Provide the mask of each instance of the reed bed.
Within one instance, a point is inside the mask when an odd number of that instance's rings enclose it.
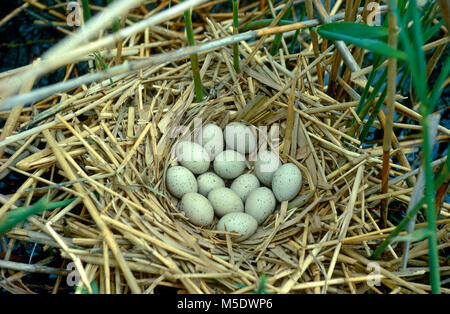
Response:
[[[180,27],[184,27],[183,11],[163,21],[165,25],[153,25],[121,38],[121,48],[97,46],[96,52],[111,70],[116,64],[135,64],[155,56],[159,61],[102,77],[98,81],[77,84],[76,63],[99,60],[92,53],[70,60],[59,60],[67,70],[66,80],[76,80],[71,89],[34,99],[31,106],[16,106],[0,113],[9,120],[2,130],[0,172],[16,172],[27,177],[15,193],[0,197],[0,220],[19,207],[30,206],[45,196],[53,202],[72,200],[70,204],[35,214],[6,232],[0,269],[4,270],[0,286],[12,293],[33,293],[20,279],[30,273],[50,273],[58,275],[51,289],[54,294],[70,274],[66,265],[75,262],[80,278],[75,293],[153,293],[163,286],[176,289],[177,293],[357,293],[431,293],[428,239],[411,241],[407,261],[408,268],[403,267],[403,231],[392,234],[398,224],[382,216],[388,212],[405,211],[414,197],[414,185],[408,185],[408,180],[417,180],[419,171],[394,156],[408,156],[420,150],[423,143],[420,136],[422,113],[399,102],[410,96],[396,93],[391,81],[388,107],[400,117],[389,127],[411,131],[417,136],[367,142],[350,133],[355,122],[360,130],[367,121],[356,112],[371,66],[362,67],[362,58],[367,51],[342,42],[323,39],[317,31],[300,31],[306,27],[278,24],[295,1],[274,5],[269,1],[237,3],[233,0],[234,12],[209,12],[219,1],[196,4],[190,43]],[[304,180],[298,201],[293,203],[283,202],[250,239],[238,244],[211,227],[199,228],[188,221],[165,186],[165,171],[177,162],[170,153],[174,144],[200,120],[204,123],[213,122],[222,127],[232,121],[243,121],[256,127],[267,126],[267,145],[278,145],[282,161],[295,163],[301,170]],[[331,21],[351,21],[366,18],[357,1],[346,1],[347,9],[328,5],[314,20],[314,10],[322,8],[314,1],[305,0],[302,25],[316,26]],[[16,242],[27,242],[55,249],[64,260],[60,267],[46,267],[52,258],[27,264],[8,260]],[[229,42],[204,52],[191,49],[211,41],[230,38],[246,31],[235,28],[237,7],[240,26],[264,14],[274,18],[253,40]],[[437,204],[436,237],[437,252],[449,252],[450,205],[443,200]],[[167,9],[170,2],[162,1],[152,12],[142,5],[130,12],[122,27],[132,26]],[[443,281],[450,275],[449,259],[441,254],[436,262]],[[450,130],[438,123],[434,136],[434,142],[448,142]],[[32,71],[33,66],[0,75],[0,83]],[[431,49],[439,49],[449,41],[446,28]],[[449,164],[445,156],[430,163],[434,171]],[[428,226],[421,213],[412,230]],[[165,54],[185,50],[183,57],[164,59]],[[372,127],[380,129],[384,126],[383,111]],[[293,51],[287,47],[294,36],[301,49]],[[188,58],[196,53],[198,69],[193,70]],[[45,57],[37,73],[50,71]],[[52,15],[52,9],[41,4],[40,9]],[[19,93],[26,94],[31,88],[29,83]],[[199,75],[200,85],[194,84],[193,75]],[[276,49],[269,50],[269,46],[276,38]],[[26,1],[31,6],[38,6],[39,1]],[[385,239],[384,251],[376,251]],[[450,293],[443,284],[438,291]],[[384,63],[390,71],[397,65]],[[96,42],[108,35],[102,32]]]

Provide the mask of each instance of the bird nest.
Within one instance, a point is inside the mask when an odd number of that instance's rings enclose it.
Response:
[[[318,55],[307,49],[297,54],[273,56],[262,50],[251,56],[252,61],[236,73],[232,67],[232,47],[224,47],[200,55],[201,77],[206,95],[204,102],[196,102],[190,64],[185,59],[170,61],[79,88],[71,92],[58,93],[21,110],[17,127],[9,139],[9,153],[13,154],[5,168],[25,176],[26,180],[8,200],[4,199],[0,212],[7,212],[23,204],[28,205],[46,194],[53,202],[75,198],[69,205],[37,215],[6,233],[7,238],[55,248],[64,260],[59,269],[52,268],[60,279],[72,275],[65,266],[73,262],[79,275],[78,291],[91,290],[94,281],[101,293],[154,292],[163,286],[175,288],[178,293],[247,293],[256,292],[279,293],[363,293],[367,291],[424,292],[431,290],[427,284],[426,241],[413,242],[410,252],[410,269],[402,270],[402,246],[393,241],[375,262],[369,259],[375,249],[394,229],[394,225],[380,226],[379,202],[391,197],[391,210],[406,210],[413,190],[403,181],[417,173],[401,164],[391,162],[392,177],[403,176],[403,180],[394,181],[388,194],[380,194],[383,149],[376,143],[362,147],[359,139],[348,134],[351,126],[362,122],[353,109],[359,104],[354,89],[344,81],[337,87],[345,96],[338,101],[325,93],[317,80],[317,64],[327,65],[334,59],[335,46],[330,43],[328,49]],[[191,224],[165,186],[165,174],[168,168],[177,163],[172,154],[173,145],[187,133],[194,132],[196,121],[215,123],[223,128],[228,122],[241,121],[258,128],[267,127],[265,147],[278,147],[281,161],[295,163],[302,172],[303,184],[296,202],[282,202],[249,239],[235,243],[232,234],[217,231],[214,226],[199,227]],[[228,36],[230,32],[213,20],[204,30],[205,40]],[[148,56],[149,47],[130,46],[123,49],[121,58],[130,59]],[[449,219],[440,219],[437,239],[448,246]],[[258,41],[240,44],[241,54],[245,61],[257,46]],[[4,281],[1,285],[11,292],[19,288],[14,281]],[[418,120],[420,116],[399,104],[408,117]],[[102,54],[108,62],[118,55],[113,50]],[[402,147],[393,153],[408,154],[414,148]],[[449,205],[444,202],[441,213],[448,218]]]

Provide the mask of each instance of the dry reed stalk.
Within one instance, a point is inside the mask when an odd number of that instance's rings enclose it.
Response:
[[[381,175],[382,181],[381,194],[387,193],[388,189],[390,152],[392,144],[393,123],[394,117],[394,106],[396,90],[397,68],[397,58],[388,58],[388,70],[386,104],[386,117],[383,130],[384,131],[383,144],[383,167]],[[397,46],[397,24],[396,19],[393,13],[389,12],[388,17],[389,29],[388,44],[395,49]],[[380,211],[382,218],[382,227],[387,226],[388,214],[388,199],[384,198],[381,202],[380,207]]]

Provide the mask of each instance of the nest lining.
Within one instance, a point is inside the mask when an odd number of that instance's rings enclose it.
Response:
[[[394,185],[389,195],[377,195],[382,151],[377,145],[362,150],[359,140],[347,135],[350,123],[355,117],[354,108],[358,103],[347,85],[348,101],[340,102],[323,93],[316,84],[315,65],[319,61],[326,64],[331,61],[334,47],[328,49],[316,59],[308,52],[275,58],[267,54],[257,53],[253,64],[238,75],[230,71],[231,51],[227,48],[201,56],[203,82],[209,96],[203,103],[195,103],[189,64],[181,60],[115,79],[113,85],[106,81],[75,92],[51,97],[33,106],[45,112],[34,116],[24,109],[19,130],[31,130],[29,138],[19,136],[11,147],[28,151],[29,155],[9,168],[30,177],[2,208],[14,209],[14,202],[28,194],[27,202],[47,192],[54,201],[78,196],[76,201],[67,207],[32,218],[26,226],[8,231],[8,237],[57,247],[62,257],[78,263],[83,284],[96,279],[102,292],[125,293],[137,287],[141,292],[152,293],[159,286],[175,287],[181,293],[246,293],[257,290],[263,273],[266,277],[264,291],[271,293],[331,292],[336,293],[364,292],[378,289],[367,284],[369,275],[367,258],[391,229],[380,230],[377,206],[381,199],[392,196],[401,205],[409,202],[412,191],[402,180]],[[181,125],[190,131],[196,118],[205,123],[214,122],[223,128],[230,121],[241,121],[257,126],[267,126],[270,138],[275,126],[280,128],[280,151],[283,162],[293,162],[299,167],[305,179],[300,194],[304,197],[296,204],[282,203],[249,240],[234,244],[231,234],[224,234],[207,227],[201,228],[191,224],[177,208],[176,201],[165,188],[165,172],[174,162],[170,152],[176,140],[173,131]],[[395,242],[380,262],[383,284],[403,292],[426,292],[430,287],[420,282],[422,274],[401,272],[401,247]],[[426,268],[424,242],[417,242],[411,249],[412,264],[422,270]],[[392,163],[391,172],[396,176],[411,173],[406,167]],[[448,230],[448,219],[442,219],[438,239],[445,241]],[[247,58],[254,44],[240,46],[242,55]],[[449,204],[444,203],[442,215],[448,217]],[[69,168],[62,167],[60,158],[66,161]],[[70,179],[68,168],[77,179]],[[83,193],[73,187],[78,183]],[[216,31],[208,29],[207,37]],[[61,154],[57,156],[55,142]],[[105,224],[102,230],[98,219]],[[99,217],[93,218],[92,209]]]

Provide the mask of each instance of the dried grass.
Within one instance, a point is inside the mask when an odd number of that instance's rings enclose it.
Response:
[[[239,50],[246,63],[241,63],[241,74],[234,73],[231,45],[199,56],[202,80],[208,99],[196,104],[190,68],[186,60],[176,60],[116,77],[112,85],[109,80],[76,88],[73,92],[54,95],[27,108],[10,112],[16,127],[9,132],[8,145],[15,154],[1,160],[1,170],[16,171],[29,177],[13,195],[1,200],[0,215],[15,208],[18,200],[35,198],[47,193],[57,200],[79,197],[77,201],[65,208],[34,217],[26,224],[10,231],[5,235],[12,240],[33,242],[58,248],[62,257],[77,264],[85,288],[92,289],[88,283],[95,279],[101,293],[153,293],[158,286],[174,287],[181,293],[249,293],[258,286],[261,274],[268,276],[264,290],[269,293],[362,293],[370,290],[381,293],[379,289],[368,284],[372,278],[368,257],[394,227],[379,229],[379,202],[388,198],[408,203],[413,190],[401,179],[389,185],[389,193],[379,194],[382,151],[380,147],[361,149],[359,140],[347,135],[349,122],[354,118],[355,92],[353,88],[365,70],[335,86],[345,95],[339,100],[324,94],[318,72],[331,71],[337,49],[330,41],[321,53],[316,39],[299,54],[281,53],[273,57],[258,48],[262,41],[240,43]],[[284,202],[258,229],[255,235],[242,243],[233,243],[230,233],[224,237],[212,227],[199,228],[188,221],[177,206],[177,201],[166,190],[164,179],[167,168],[176,163],[169,154],[176,139],[170,136],[178,126],[193,127],[195,118],[225,126],[229,121],[240,120],[259,126],[281,127],[280,151],[282,160],[297,163],[306,179],[301,191],[302,201],[296,204]],[[380,281],[390,293],[427,293],[431,288],[421,282],[427,272],[427,242],[412,243],[409,259],[416,271],[401,271],[401,246],[394,242],[380,261]],[[158,50],[165,52],[187,45],[175,27],[171,30],[137,33],[125,39],[121,54],[122,61],[143,60]],[[204,16],[206,22],[196,28],[199,42],[230,36],[232,32],[230,16],[223,18],[217,15]],[[449,204],[444,203],[441,213],[444,219],[439,220],[441,247],[449,247]],[[9,267],[1,267],[22,271],[0,281],[9,292],[32,292],[16,284],[16,280],[31,270]],[[390,172],[394,175],[415,176],[408,167],[391,162]],[[116,49],[99,52],[108,63],[115,62]],[[61,273],[52,292],[57,292],[61,280],[66,274]],[[441,272],[449,274],[449,267],[441,267]],[[397,104],[398,113],[403,113],[401,105]],[[144,38],[145,44],[133,44]],[[441,126],[441,131],[448,135],[449,131]],[[396,127],[415,128],[407,124]],[[37,265],[35,271],[47,269]]]

